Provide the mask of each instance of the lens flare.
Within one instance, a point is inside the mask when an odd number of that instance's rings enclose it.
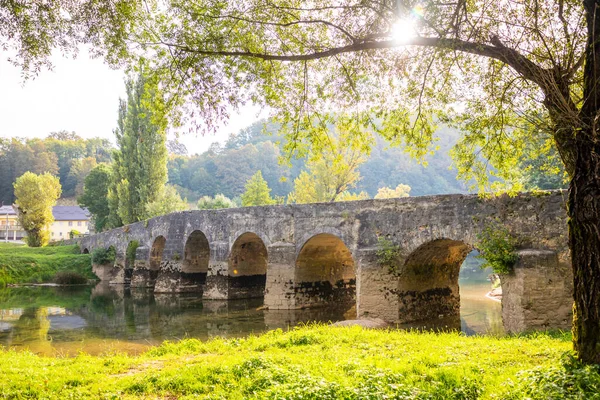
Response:
[[[424,15],[424,7],[420,4],[416,4],[411,11],[413,15],[419,17],[423,17]]]
[[[403,19],[405,20],[400,20],[394,23],[391,30],[391,36],[393,40],[399,43],[405,43],[417,35],[415,29],[416,25],[414,19]]]

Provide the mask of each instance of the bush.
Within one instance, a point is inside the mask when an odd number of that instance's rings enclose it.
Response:
[[[517,259],[516,248],[517,241],[510,233],[507,228],[496,221],[496,222],[487,225],[478,237],[478,242],[475,246],[479,249],[480,253],[477,257],[486,261],[480,267],[484,269],[490,266],[496,274],[507,274],[511,272]]]
[[[377,261],[380,266],[387,268],[390,273],[395,274],[398,272],[399,264],[399,259],[401,255],[399,246],[395,245],[390,241],[383,237],[378,237],[376,257],[377,255]]]
[[[134,240],[129,243],[127,248],[126,251],[126,260],[128,264],[128,265],[133,266],[134,260],[135,262],[136,251],[139,246],[139,242],[136,240]]]
[[[95,264],[102,265],[114,263],[116,258],[116,252],[113,246],[112,246],[107,249],[101,248],[95,250],[92,254],[92,262]]]
[[[205,209],[218,209],[231,208],[236,207],[235,202],[230,199],[222,194],[218,194],[213,198],[209,196],[204,196],[200,198],[197,204],[198,209],[202,210]]]
[[[63,271],[56,273],[53,279],[54,283],[62,285],[74,285],[87,284],[89,280],[84,276],[76,272],[70,271]]]

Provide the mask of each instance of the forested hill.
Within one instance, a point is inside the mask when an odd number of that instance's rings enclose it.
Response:
[[[268,123],[265,130],[272,135],[263,133],[264,121],[255,123],[231,136],[224,145],[213,144],[208,151],[198,155],[188,156],[185,146],[170,140],[167,145],[170,154],[168,163],[169,183],[175,186],[181,195],[194,205],[201,196],[214,196],[221,193],[232,199],[240,196],[244,191],[246,182],[259,170],[271,189],[271,195],[285,197],[294,190],[294,180],[306,167],[305,160],[293,160],[291,167],[279,164],[281,153],[277,125]],[[26,171],[37,173],[49,172],[59,177],[62,188],[62,196],[71,198],[72,202],[82,193],[85,177],[98,163],[112,163],[111,154],[115,150],[109,140],[99,138],[83,139],[74,133],[62,131],[50,134],[46,139],[0,139],[0,201],[9,204],[14,201],[13,182]],[[452,162],[448,151],[458,140],[460,132],[443,126],[437,132],[439,150],[426,157],[426,166],[419,164],[400,148],[391,148],[380,138],[366,161],[359,167],[360,179],[355,187],[349,190],[356,193],[364,191],[372,198],[381,187],[395,188],[399,183],[411,186],[410,196],[468,192],[468,185],[456,179],[456,170],[450,168]],[[560,175],[543,172],[538,160],[522,160],[522,166],[530,169],[524,176],[526,188],[550,189],[563,186]]]
[[[171,157],[169,163],[169,182],[177,187],[180,193],[190,201],[205,195],[212,196],[221,193],[230,198],[235,198],[243,193],[245,182],[259,169],[272,190],[271,194],[277,196],[285,196],[293,190],[293,181],[305,167],[305,160],[293,160],[291,167],[279,165],[281,151],[277,134],[278,128],[275,124],[266,124],[266,130],[271,135],[263,133],[264,121],[253,124],[230,137],[224,146],[213,144],[207,152],[189,157],[181,155]],[[456,170],[450,169],[451,161],[448,151],[458,139],[459,132],[449,128],[441,128],[437,133],[440,150],[426,158],[427,166],[420,165],[400,148],[390,148],[380,139],[366,162],[360,166],[361,179],[353,191],[365,191],[373,198],[380,187],[395,187],[401,183],[409,185],[412,189],[410,193],[413,196],[434,194],[461,193],[467,192],[467,186],[456,179]]]

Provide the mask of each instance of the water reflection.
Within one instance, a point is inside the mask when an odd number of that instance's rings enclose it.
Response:
[[[95,354],[116,351],[138,353],[165,340],[176,340],[187,337],[206,339],[214,336],[237,337],[278,328],[284,328],[311,321],[336,321],[355,318],[354,309],[338,309],[324,308],[301,310],[262,310],[262,299],[223,301],[203,301],[194,294],[153,294],[147,289],[101,284],[93,288],[86,287],[68,290],[50,287],[9,288],[0,290],[0,346],[26,349],[43,354],[75,354],[80,351]],[[490,288],[486,272],[464,270],[460,278],[461,298],[461,316],[400,326],[406,328],[444,329],[460,329],[467,334],[502,334],[501,304],[485,297]]]

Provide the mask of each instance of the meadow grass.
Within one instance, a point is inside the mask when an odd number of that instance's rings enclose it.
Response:
[[[214,339],[204,342],[190,338],[176,343],[166,342],[140,356],[112,354],[97,357],[81,354],[74,358],[42,357],[26,352],[0,351],[0,398],[113,398],[296,399],[597,399],[600,395],[600,375],[597,367],[583,367],[573,360],[571,353],[571,339],[569,334],[537,334],[515,337],[467,337],[458,333],[434,333],[369,330],[358,327],[334,327],[322,325],[312,325],[292,329],[286,332],[279,330],[241,339]]]
[[[89,279],[96,279],[91,267],[91,259],[89,254],[81,254],[77,245],[65,246],[51,246],[35,248],[7,243],[0,243],[0,287],[16,283],[39,283],[52,281],[57,273],[67,271],[77,273]]]

